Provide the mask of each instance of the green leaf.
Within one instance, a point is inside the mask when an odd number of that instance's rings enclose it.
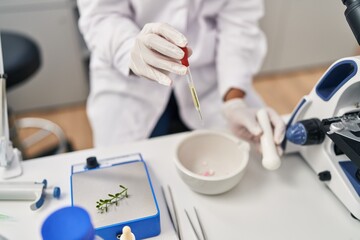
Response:
[[[109,193],[108,195],[109,199],[100,199],[97,201],[96,202],[96,207],[100,213],[103,213],[108,211],[108,206],[110,206],[113,204],[115,204],[117,206],[120,200],[126,197],[127,199],[128,195],[127,190],[129,189],[122,185],[118,185],[122,188],[121,192],[116,193],[112,194]]]

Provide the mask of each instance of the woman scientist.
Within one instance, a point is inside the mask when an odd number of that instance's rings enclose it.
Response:
[[[252,77],[259,70],[266,51],[266,42],[263,34],[258,26],[258,21],[263,15],[263,2],[259,0],[109,0],[78,0],[80,15],[79,25],[88,47],[91,51],[90,73],[91,79],[91,89],[87,105],[87,112],[92,126],[95,146],[111,145],[148,138],[154,129],[163,113],[173,91],[179,108],[180,117],[189,129],[230,127],[236,135],[247,140],[257,142],[262,131],[256,119],[256,110],[263,104],[252,88]],[[200,121],[193,104],[185,76],[187,69],[180,61],[184,55],[181,47],[189,46],[193,50],[190,62],[191,71],[200,101],[204,122]],[[272,109],[267,109],[274,131],[274,142],[279,145],[284,136],[284,124],[279,115]]]

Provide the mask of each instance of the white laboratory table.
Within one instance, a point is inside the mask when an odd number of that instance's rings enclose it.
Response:
[[[288,240],[322,239],[331,240],[349,239],[353,240],[360,239],[360,222],[351,217],[349,212],[324,184],[318,180],[316,175],[299,155],[290,155],[282,157],[282,166],[278,170],[270,172],[262,168],[259,154],[252,153],[246,174],[240,183],[233,189],[225,194],[214,196],[201,195],[191,191],[182,181],[176,171],[173,161],[177,144],[187,133],[182,133],[104,149],[92,149],[32,160],[23,162],[23,175],[11,181],[41,181],[47,179],[50,187],[55,185],[61,187],[63,196],[59,200],[48,197],[43,207],[36,211],[30,211],[29,202],[16,202],[4,201],[0,202],[0,214],[11,216],[10,220],[0,220],[0,235],[12,240],[27,239],[41,239],[40,231],[42,223],[47,216],[58,208],[70,205],[70,179],[71,165],[83,162],[89,156],[95,155],[100,159],[134,153],[141,153],[149,168],[158,201],[161,214],[161,234],[153,239],[169,240],[176,239],[161,193],[160,186],[171,186],[177,208],[184,240],[196,239],[183,209],[187,209],[194,219],[193,205],[197,208],[209,240],[265,239]]]

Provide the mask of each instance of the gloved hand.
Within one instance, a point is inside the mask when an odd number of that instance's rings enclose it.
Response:
[[[262,130],[257,120],[256,114],[259,109],[248,107],[246,103],[240,98],[235,98],[225,102],[223,106],[223,112],[230,125],[232,132],[237,136],[247,141],[259,144]],[[277,146],[279,146],[284,138],[285,132],[285,124],[281,117],[271,108],[267,108],[267,112],[272,126],[274,130],[274,141]],[[283,155],[280,147],[278,147],[278,151],[279,155]]]
[[[184,47],[187,45],[187,41],[186,37],[174,28],[167,24],[163,23],[150,23],[145,25],[139,34],[136,38],[135,43],[131,51],[130,68],[134,74],[156,81],[161,84],[169,86],[172,84],[172,80],[168,76],[169,72],[184,75],[187,73],[187,67],[183,66],[180,61],[184,56],[184,51],[179,47]]]

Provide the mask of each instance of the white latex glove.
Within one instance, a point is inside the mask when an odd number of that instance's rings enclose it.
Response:
[[[163,23],[150,23],[145,25],[139,34],[136,38],[135,43],[131,51],[130,68],[134,74],[156,81],[161,84],[168,86],[172,85],[172,81],[168,76],[169,72],[177,74],[185,75],[187,71],[187,67],[183,66],[180,61],[184,56],[184,51],[179,47],[184,47],[187,45],[187,41],[186,37],[174,28],[167,24]]]
[[[260,137],[263,132],[259,124],[256,116],[259,109],[249,107],[241,98],[236,98],[226,101],[223,106],[223,112],[230,125],[232,132],[237,136],[247,141],[252,142],[258,145],[260,141]],[[285,124],[281,117],[271,108],[266,108],[267,113],[269,117],[274,132],[274,141],[277,146],[279,146],[284,139],[285,131]],[[278,147],[278,150],[279,155],[283,155],[280,147]]]

